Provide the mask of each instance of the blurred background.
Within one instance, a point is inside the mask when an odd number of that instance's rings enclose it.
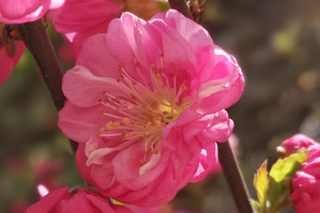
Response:
[[[320,141],[320,0],[241,0],[207,0],[203,16],[203,25],[210,33],[215,43],[236,57],[246,77],[246,87],[240,101],[228,110],[235,123],[234,132],[239,142],[238,152],[239,162],[252,197],[255,198],[255,191],[252,185],[253,175],[262,162],[268,158],[269,166],[276,161],[275,149],[285,139],[299,131]],[[74,158],[67,139],[57,127],[57,113],[40,73],[31,54],[26,50],[7,81],[0,85],[0,212],[23,213],[27,207],[38,201],[43,187],[50,191],[61,186],[79,187],[84,185],[75,165]],[[163,208],[166,213],[178,210],[185,210],[196,213],[232,213],[237,212],[222,173],[215,172],[199,183],[190,184],[178,193],[175,199]],[[55,32],[50,23],[48,29],[64,71],[73,66],[74,58],[69,50],[67,41]],[[167,8],[165,4],[149,0],[128,0],[127,8],[143,18],[148,18],[158,11]],[[147,14],[141,11],[148,10]]]

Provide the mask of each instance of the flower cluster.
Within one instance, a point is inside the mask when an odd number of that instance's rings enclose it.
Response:
[[[304,149],[309,149],[307,160],[302,164],[302,168],[295,175],[292,181],[292,189],[291,200],[295,206],[296,213],[311,212],[317,212],[320,208],[320,150],[320,144],[316,142],[312,139],[306,136],[299,134],[292,137],[285,141],[282,145],[287,155],[293,154],[299,150]]]
[[[123,203],[150,207],[162,205],[173,198],[180,189],[190,182],[197,182],[219,167],[217,156],[217,142],[224,142],[232,135],[233,123],[225,109],[235,103],[241,96],[244,85],[244,79],[240,68],[235,58],[213,43],[207,31],[175,10],[157,14],[147,21],[127,12],[122,14],[120,18],[115,18],[126,5],[107,0],[82,1],[78,0],[41,0],[30,0],[22,2],[0,1],[0,21],[9,24],[20,24],[40,19],[49,10],[61,8],[55,13],[53,22],[57,31],[66,35],[73,44],[74,53],[77,58],[75,67],[67,72],[63,79],[62,88],[67,100],[64,107],[59,113],[59,126],[65,135],[80,143],[76,155],[76,162],[82,178],[95,188],[94,192],[82,189],[69,192],[67,187],[61,188],[48,194],[38,203],[28,209],[26,213],[67,212],[108,212],[112,213],[131,212],[127,208],[108,204],[107,198],[112,198]],[[10,57],[15,64],[22,53],[23,48],[19,46],[14,55],[7,49],[2,48],[0,54],[8,54],[4,58]],[[7,76],[14,64],[10,64],[2,74]]]

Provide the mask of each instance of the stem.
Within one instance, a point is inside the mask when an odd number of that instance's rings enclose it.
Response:
[[[52,44],[44,24],[42,20],[36,20],[38,21],[23,24],[24,29],[25,37],[24,41],[26,46],[30,51],[34,57],[40,69],[46,84],[50,92],[53,101],[58,111],[62,109],[64,105],[65,99],[64,95],[62,91],[62,78],[63,74],[61,69],[57,58]],[[73,151],[76,152],[78,145],[75,141],[69,140]]]
[[[187,4],[185,0],[169,0],[169,2],[170,8],[175,9],[181,13],[186,17],[191,19],[192,20],[193,20],[192,16],[187,6]]]
[[[247,190],[242,176],[237,162],[230,145],[229,141],[222,143],[217,143],[218,147],[218,151],[219,161],[225,176],[227,182],[230,188],[231,192],[239,213],[253,213],[255,212],[251,205],[249,195]]]

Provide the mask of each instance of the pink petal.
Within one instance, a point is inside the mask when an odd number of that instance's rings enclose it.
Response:
[[[123,96],[127,97],[128,94],[115,79],[109,78],[103,77],[105,78],[95,76],[87,69],[81,66],[76,66],[65,74],[63,78],[63,88],[64,94],[68,99],[72,103],[80,107],[90,107],[100,105],[99,100],[103,98],[103,92],[107,92],[115,96]]]
[[[27,209],[26,213],[46,213],[50,211],[50,209],[58,203],[68,191],[69,189],[69,187],[62,187],[50,193],[44,197],[37,203]]]
[[[141,188],[146,186],[161,174],[165,169],[168,163],[169,153],[167,152],[162,153],[161,158],[157,160],[157,166],[153,165],[153,168],[149,168],[149,171],[141,175],[139,173],[141,166],[140,160],[144,158],[144,149],[142,145],[137,143],[122,151],[114,158],[112,162],[114,166],[114,170],[117,181],[126,187],[133,190],[141,189]]]
[[[63,109],[59,113],[59,119],[58,123],[59,127],[66,136],[78,142],[83,143],[88,142],[92,136],[99,134],[99,129],[106,125],[109,120],[105,116],[100,114],[100,111],[105,109],[102,105],[95,106],[90,108],[81,108],[74,105],[69,101],[67,101]]]
[[[14,46],[10,46],[10,47],[6,45],[1,48],[0,49],[0,65],[1,63],[0,72],[0,84],[4,82],[8,77],[10,75],[11,71],[16,63],[18,62],[25,48],[23,42],[18,41],[17,43],[11,44]],[[9,55],[7,47],[8,49],[9,47],[11,52],[12,51],[14,52],[14,56],[13,57]],[[16,50],[11,50],[12,47],[13,48]]]
[[[68,0],[60,11],[56,16],[53,21],[55,28],[58,32],[68,34],[73,33],[75,38],[75,50],[76,54],[78,54],[84,41],[91,36],[100,33],[105,33],[107,30],[109,22],[119,13],[124,6],[123,4],[118,4],[113,1],[109,0],[93,0],[89,1],[75,0]]]
[[[199,163],[198,170],[190,181],[191,182],[197,182],[203,179],[207,174],[211,172],[213,168],[219,167],[219,164],[217,154],[217,147],[216,143],[209,143],[201,152],[201,153],[199,156]]]
[[[10,0],[6,1],[1,1],[0,4],[0,21],[7,24],[19,24],[34,21],[39,19],[42,18],[49,9],[56,9],[59,7],[61,7],[64,2],[64,0],[14,0]]]

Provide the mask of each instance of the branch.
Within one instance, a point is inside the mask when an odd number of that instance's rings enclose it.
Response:
[[[52,44],[44,24],[42,20],[36,20],[38,21],[23,24],[24,36],[25,36],[24,41],[26,46],[30,51],[34,57],[40,69],[46,84],[50,92],[53,101],[58,111],[62,109],[64,105],[65,99],[64,95],[62,91],[62,78],[63,74],[61,69],[57,58]],[[70,140],[71,147],[74,152],[77,150],[78,144],[74,141]]]
[[[169,0],[169,2],[170,8],[175,9],[181,13],[186,17],[191,19],[191,20],[193,19],[186,2],[185,0]]]
[[[230,188],[231,192],[239,213],[253,213],[255,212],[252,207],[250,201],[249,195],[247,190],[242,176],[237,162],[230,145],[229,141],[222,143],[217,143],[218,147],[218,153],[219,161],[225,176],[227,182]]]

